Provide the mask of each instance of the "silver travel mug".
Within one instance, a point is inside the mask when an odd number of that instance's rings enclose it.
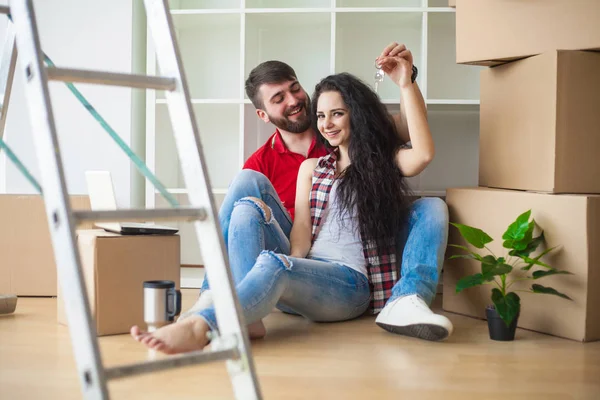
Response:
[[[153,281],[145,281],[143,285],[144,287],[144,320],[147,325],[148,332],[152,332],[161,327],[169,324],[173,322],[176,315],[179,315],[181,311],[181,292],[175,289],[175,282],[167,280],[157,280]]]

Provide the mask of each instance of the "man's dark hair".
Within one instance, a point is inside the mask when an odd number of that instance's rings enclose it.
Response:
[[[287,64],[280,61],[271,60],[262,63],[255,67],[250,73],[245,83],[245,91],[254,106],[258,109],[264,109],[264,104],[263,99],[260,97],[259,92],[260,87],[264,84],[280,83],[297,79],[294,69]]]

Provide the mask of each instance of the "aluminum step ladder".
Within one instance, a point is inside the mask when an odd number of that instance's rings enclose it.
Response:
[[[72,343],[83,394],[86,399],[109,399],[107,381],[189,365],[226,359],[235,397],[239,399],[257,399],[262,398],[250,348],[249,340],[226,256],[226,251],[209,182],[198,129],[195,119],[167,0],[144,0],[148,24],[155,46],[160,71],[164,76],[158,77],[50,67],[44,65],[43,54],[32,0],[10,0],[10,7],[0,7],[0,13],[10,14],[15,28],[19,62],[17,67],[24,72],[26,98],[28,105],[37,156],[41,172],[41,182],[60,284],[62,288]],[[158,360],[108,368],[104,368],[82,273],[81,260],[76,243],[75,230],[77,223],[86,221],[176,220],[192,222],[195,227],[201,252],[209,275],[219,327],[219,335],[213,336],[210,351],[199,351]],[[70,207],[48,86],[49,80],[90,83],[148,89],[165,90],[167,103],[183,175],[189,195],[190,207],[169,209],[153,209],[74,212]],[[9,67],[9,80],[8,85],[9,90],[13,74]],[[13,66],[15,57],[8,57]]]

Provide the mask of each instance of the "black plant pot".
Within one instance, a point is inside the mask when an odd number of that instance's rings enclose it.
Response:
[[[517,314],[508,328],[505,323],[497,312],[494,306],[491,305],[486,308],[486,313],[488,324],[490,339],[498,341],[513,341],[514,339],[518,320],[520,313]]]

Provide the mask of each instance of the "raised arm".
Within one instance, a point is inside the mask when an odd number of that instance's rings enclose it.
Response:
[[[310,193],[312,185],[312,177],[313,171],[317,163],[317,159],[309,159],[304,161],[300,167],[298,175],[295,205],[295,217],[290,237],[291,251],[291,256],[301,258],[305,258],[311,248],[312,236],[312,224],[310,212]]]
[[[414,176],[423,171],[433,158],[435,153],[434,144],[428,124],[426,107],[421,93],[416,83],[411,83],[412,67],[412,53],[405,49],[392,56],[388,55],[377,59],[383,70],[400,88],[400,96],[403,101],[401,108],[406,116],[399,116],[397,120],[402,126],[402,118],[406,119],[406,132],[399,132],[400,136],[405,139],[403,135],[408,135],[407,139],[411,142],[412,148],[408,149],[400,149],[396,157],[397,165],[405,176]]]
[[[406,116],[406,111],[404,103],[401,97],[400,102],[400,113],[394,114],[393,117],[398,133],[403,142],[406,143],[410,141],[408,126]],[[413,60],[412,53],[408,51],[405,45],[394,42],[384,48],[384,49],[378,58],[388,57],[388,56],[392,57],[404,52],[405,57],[411,64],[412,69]],[[418,101],[423,110],[427,113],[425,102],[417,82],[414,83],[417,89]],[[395,80],[394,83],[399,84]]]

